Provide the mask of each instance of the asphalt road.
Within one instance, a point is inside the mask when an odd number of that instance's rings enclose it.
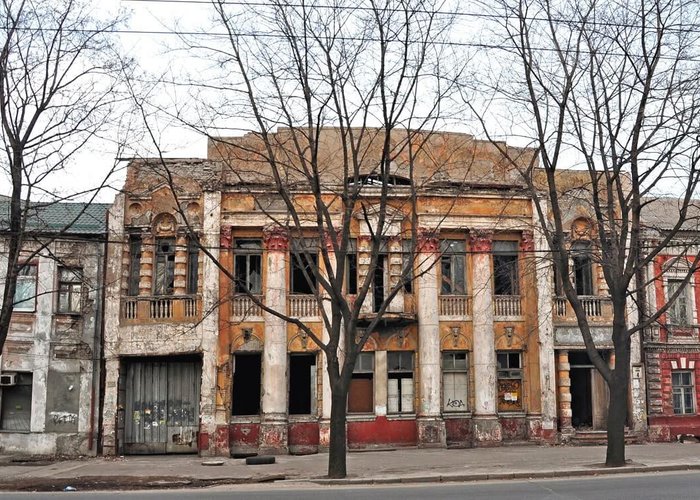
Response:
[[[0,492],[0,500],[52,499],[65,498],[106,500],[122,500],[195,499],[199,500],[240,499],[271,499],[300,500],[329,499],[407,500],[420,499],[441,500],[454,499],[485,500],[507,499],[530,500],[540,499],[575,500],[610,500],[693,499],[700,499],[700,472],[687,473],[657,473],[555,480],[511,481],[467,483],[354,487],[310,487],[306,485],[277,484],[246,486],[230,486],[202,489],[143,491],[91,492],[23,493]]]

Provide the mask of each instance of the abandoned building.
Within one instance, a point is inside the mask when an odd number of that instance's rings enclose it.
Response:
[[[32,205],[26,209],[27,219],[11,324],[0,362],[0,452],[30,455],[83,455],[96,453],[99,424],[99,405],[103,271],[107,204],[52,203]],[[9,203],[4,200],[0,205],[0,269],[7,269],[7,258]]]
[[[319,338],[327,338],[313,284],[297,253],[311,251],[322,271],[318,245],[327,245],[312,221],[293,231],[279,221],[290,215],[258,153],[263,147],[257,136],[249,135],[210,141],[208,159],[132,160],[125,185],[109,212],[109,242],[106,259],[104,355],[106,369],[103,414],[104,454],[197,452],[207,456],[249,451],[307,453],[322,450],[329,444],[331,398],[325,356],[305,331],[262,308],[259,303],[303,323]],[[605,428],[606,386],[589,361],[572,311],[560,292],[547,255],[547,243],[538,228],[536,212],[520,178],[493,145],[464,134],[434,133],[410,161],[413,178],[407,175],[409,160],[400,153],[393,162],[385,238],[375,274],[368,276],[373,218],[354,214],[344,293],[352,298],[366,278],[372,287],[360,309],[370,318],[407,267],[416,277],[398,290],[356,362],[348,398],[347,440],[351,448],[386,446],[491,446],[505,442],[597,439]],[[591,224],[584,207],[573,203],[566,220],[571,246],[581,248],[572,259],[573,278],[599,345],[612,365],[611,312],[600,267],[590,255]],[[646,418],[641,350],[633,352],[634,376],[630,398],[630,431],[644,433]],[[321,181],[331,193],[343,181],[338,162],[333,159],[339,148],[337,128],[322,129],[320,155],[326,162]],[[302,184],[292,190],[302,220],[311,220],[316,211]],[[371,168],[356,177],[367,186],[367,205],[375,203]],[[281,128],[273,137],[280,144],[289,143],[291,131]],[[510,148],[527,162],[535,152]],[[417,204],[408,204],[412,185],[417,186]],[[417,259],[408,265],[404,256],[415,253]],[[408,234],[418,235],[414,249]]]

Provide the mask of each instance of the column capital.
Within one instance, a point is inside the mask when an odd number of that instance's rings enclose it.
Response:
[[[263,238],[264,246],[267,251],[275,251],[286,252],[289,248],[289,237],[287,229],[277,226],[269,226],[263,229]]]
[[[323,243],[325,247],[328,252],[334,252],[333,237],[330,233],[326,232],[323,236]],[[336,236],[335,238],[337,247],[339,247],[341,243],[342,237],[341,233],[336,232]]]
[[[220,246],[226,249],[230,249],[232,244],[232,226],[225,226],[221,228],[220,235]]]
[[[534,252],[534,234],[532,230],[524,230],[521,235],[520,248],[521,252]]]
[[[470,241],[471,251],[477,253],[489,253],[492,251],[493,237],[493,231],[478,229],[470,230],[469,237],[470,235]]]
[[[417,251],[420,253],[438,253],[440,249],[438,234],[437,230],[421,227],[417,228]]]

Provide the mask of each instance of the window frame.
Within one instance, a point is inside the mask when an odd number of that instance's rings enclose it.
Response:
[[[492,260],[493,258],[494,295],[499,296],[516,296],[520,295],[520,272],[518,242],[511,240],[497,240],[493,242]],[[499,293],[499,278],[507,276],[510,287],[503,286],[503,288],[510,288],[509,293]],[[508,248],[498,249],[498,246],[506,247],[506,243],[513,248]]]
[[[17,282],[13,299],[13,312],[24,312],[31,313],[36,311],[36,302],[38,286],[38,263],[32,261],[18,264],[17,269]],[[30,282],[33,281],[33,285],[30,296],[21,301],[17,301],[17,293],[20,283]],[[33,269],[33,274],[22,274],[23,271]],[[24,307],[18,306],[24,303],[28,304]]]
[[[175,269],[176,241],[175,237],[167,236],[169,237],[159,237],[155,238],[155,243],[153,275],[152,292],[154,296],[172,296],[175,291]],[[159,285],[159,266],[164,266],[163,283]],[[165,243],[169,245],[169,251],[165,252],[162,249]],[[164,289],[159,289],[161,285]]]
[[[142,249],[143,240],[140,234],[129,234],[129,264],[127,282],[127,296],[133,297],[134,296],[139,296]]]
[[[315,273],[311,270],[306,272],[309,279],[304,275],[304,268],[310,269],[310,265],[315,266],[318,270],[319,262],[318,255],[319,251],[318,247],[318,243],[315,239],[307,238],[293,240],[291,245],[289,254],[290,260],[289,273],[290,277],[289,290],[290,294],[299,295],[314,295],[318,285]],[[300,278],[295,278],[295,270],[299,272]],[[298,279],[302,283],[297,283]]]
[[[415,413],[415,353],[412,351],[387,351],[387,415],[402,415]],[[397,401],[398,409],[394,411],[390,410],[391,386],[391,380],[398,380],[397,385]],[[404,392],[404,380],[410,380],[410,408],[403,408],[403,399],[407,396]],[[391,357],[398,357],[398,367],[394,368],[391,361]],[[404,360],[409,359],[408,366],[404,366]]]
[[[499,412],[520,412],[524,410],[523,394],[524,392],[524,367],[523,352],[515,350],[496,350],[497,390],[498,399],[497,403]],[[500,395],[502,383],[505,387],[508,381],[519,380],[519,396],[516,401],[510,400],[501,401]],[[511,366],[513,359],[517,359],[517,366]],[[503,358],[507,361],[504,367],[501,361]],[[512,394],[512,388],[508,392]]]
[[[199,291],[199,256],[200,250],[197,242],[199,238],[196,234],[190,234],[187,238],[187,264],[186,287],[186,293],[189,295],[196,295]]]
[[[359,285],[358,274],[358,256],[356,239],[350,239],[348,243],[345,262],[345,290],[348,295],[357,295]]]
[[[592,242],[587,241],[577,241],[573,243],[570,251],[572,264],[571,268],[573,275],[574,286],[577,296],[595,296],[596,294],[593,267],[593,263]]]
[[[233,285],[233,289],[234,293],[239,294],[263,295],[263,243],[261,238],[247,237],[234,238],[233,245],[233,275],[235,278]],[[251,290],[250,284],[254,282],[251,278],[251,260],[254,256],[259,262],[259,280],[255,284],[260,287]],[[245,263],[245,287],[240,283],[239,276],[239,260]],[[257,244],[258,248],[238,248],[235,246],[242,242],[247,242]]]
[[[676,286],[683,288],[674,302],[670,304],[666,312],[667,318],[667,323],[672,326],[681,327],[689,327],[693,325],[694,311],[693,304],[692,289],[691,282],[683,283],[684,279],[679,277],[669,277],[666,281],[666,294],[665,298],[666,303],[678,288],[672,291],[672,282]],[[678,321],[679,317],[677,309],[684,303],[685,311],[685,317],[683,321]],[[683,302],[678,302],[680,298]]]
[[[441,358],[442,380],[442,411],[446,413],[454,413],[469,412],[469,355],[468,351],[461,351],[441,351]],[[445,390],[447,385],[445,382],[446,376],[452,376],[454,380],[456,375],[463,375],[465,378],[464,392],[465,390],[463,405],[456,405],[449,406],[449,401],[445,397]],[[457,366],[454,358],[458,355],[464,355],[464,367]],[[445,363],[446,357],[451,357],[452,361],[451,366],[447,367]],[[462,400],[453,400],[457,402]]]
[[[671,401],[674,415],[692,415],[696,414],[696,409],[697,405],[695,391],[695,375],[694,370],[685,370],[671,370]],[[687,375],[689,379],[688,383],[675,384],[675,375]],[[690,407],[687,407],[685,399],[689,393],[690,397]],[[676,412],[677,408],[676,402],[678,395],[680,404],[678,407],[681,410]]]
[[[32,416],[32,406],[34,398],[33,385],[34,378],[33,376],[33,372],[20,371],[14,372],[17,382],[24,377],[28,377],[27,383],[17,383],[15,385],[7,387],[0,387],[0,432],[8,432],[27,433],[31,432]],[[28,411],[25,412],[28,416],[27,428],[9,428],[5,425],[7,397],[6,391],[12,391],[19,387],[29,387],[28,407]]]
[[[83,272],[83,268],[78,266],[58,266],[57,273],[58,282],[57,291],[57,298],[56,309],[57,313],[61,314],[78,315],[82,314],[83,290],[83,283],[84,277]],[[64,285],[68,287],[68,296],[69,310],[64,310],[61,305]],[[70,273],[73,279],[63,279],[62,272]],[[77,309],[73,308],[73,298],[77,295],[78,305]],[[77,293],[75,289],[77,286]]]
[[[467,271],[466,248],[466,240],[457,238],[446,238],[440,240],[440,278],[439,291],[440,295],[457,295],[455,296],[467,295]],[[461,260],[462,273],[461,277],[455,268],[460,267],[454,263]],[[452,244],[458,244],[462,249],[451,250]],[[446,266],[449,266],[449,276],[447,280],[445,274]],[[457,285],[461,284],[461,290]]]
[[[350,415],[366,415],[374,413],[375,403],[374,393],[375,391],[375,367],[376,359],[374,351],[362,351],[357,356],[351,377],[350,387],[348,388],[347,409],[347,413]],[[354,411],[350,409],[352,386],[352,381],[357,379],[367,379],[371,381],[371,394],[372,398],[370,404],[370,411]],[[363,359],[369,361],[362,362]]]

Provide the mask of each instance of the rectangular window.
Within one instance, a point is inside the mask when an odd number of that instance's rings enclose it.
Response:
[[[262,241],[259,239],[235,239],[234,244],[234,274],[235,278],[234,289],[235,293],[243,293],[247,292],[254,295],[260,295],[262,292]]]
[[[400,351],[402,352],[387,352],[388,387],[387,402],[387,409],[388,413],[412,413],[414,409],[413,359],[413,352]]]
[[[357,263],[358,265],[356,240],[351,240],[350,239],[346,256],[346,264],[345,268],[346,276],[346,293],[352,295],[357,294],[358,284],[357,272],[358,273]]]
[[[373,413],[374,409],[374,386],[373,382],[374,368],[374,352],[361,352],[358,356],[354,367],[348,395],[348,413]]]
[[[576,291],[577,295],[584,296],[589,296],[594,295],[592,265],[591,251],[589,242],[576,242],[572,248],[572,257],[574,272],[574,278]]]
[[[58,313],[77,314],[81,313],[82,291],[82,284],[83,278],[82,269],[76,268],[59,267],[58,271],[59,275],[58,294]]]
[[[2,386],[0,397],[1,402],[0,415],[0,430],[9,431],[29,432],[31,421],[32,383],[33,378],[32,373],[18,373],[14,374],[3,374],[3,378],[13,377],[13,385]]]
[[[174,288],[175,240],[172,238],[156,238],[155,261],[155,272],[153,286],[153,291],[154,295],[172,295]]]
[[[687,326],[691,323],[690,304],[688,289],[684,284],[683,280],[675,280],[669,279],[667,285],[667,301],[680,289],[682,290],[668,309],[668,320],[671,325]]]
[[[468,375],[467,352],[442,352],[443,382],[443,411],[448,412],[454,412],[467,411],[468,406]]]
[[[17,279],[15,292],[13,309],[16,311],[35,311],[35,302],[37,290],[37,265],[27,263],[19,267],[17,273]]]
[[[289,414],[311,415],[316,413],[316,355],[312,354],[292,354],[290,357],[290,364],[289,371],[290,375],[289,388]]]
[[[402,261],[403,265],[402,267],[404,283],[404,291],[407,293],[413,293],[412,285],[413,285],[415,252],[412,251],[412,240],[404,239],[406,240],[402,240]]]
[[[318,270],[318,252],[316,240],[307,239],[309,240],[295,240],[292,242],[291,263],[291,293],[313,295],[317,285],[314,270]]]
[[[199,262],[199,247],[197,243],[197,236],[189,236],[187,242],[187,285],[186,290],[187,294],[193,295],[198,293]]]
[[[495,295],[519,295],[519,278],[518,255],[518,243],[513,241],[493,241],[493,248],[494,284],[494,291]]]
[[[672,371],[672,378],[673,409],[675,414],[691,414],[695,413],[695,402],[693,378],[693,371]]]
[[[136,296],[139,292],[140,270],[141,263],[142,241],[141,237],[138,235],[130,235],[129,242],[129,263],[128,286],[127,294],[130,296]]]
[[[260,415],[261,397],[261,353],[235,353],[233,360],[232,408],[232,415],[236,416],[251,415]]]
[[[462,295],[466,294],[466,268],[465,264],[466,252],[466,246],[464,240],[441,240],[441,294],[446,295]]]
[[[498,402],[498,411],[516,411],[522,409],[522,386],[523,378],[521,354],[520,352],[507,351],[497,352]]]

